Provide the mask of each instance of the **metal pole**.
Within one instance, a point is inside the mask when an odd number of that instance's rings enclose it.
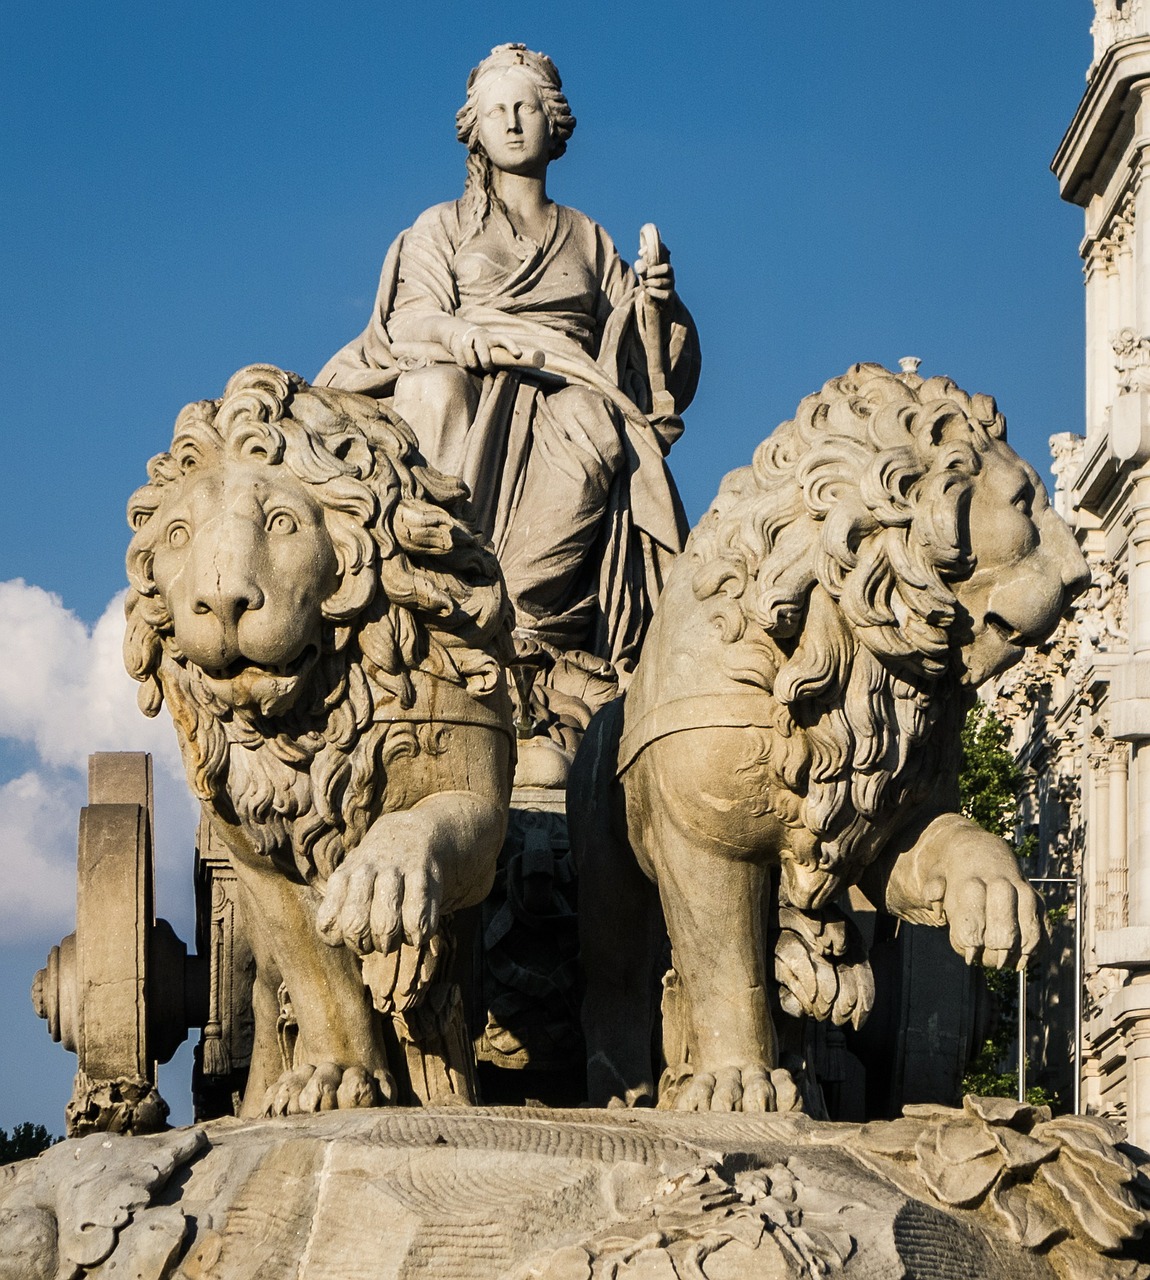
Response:
[[[1018,993],[1019,1003],[1018,1026],[1018,1101],[1023,1104],[1026,1100],[1026,968],[1024,965],[1018,972]]]
[[[1074,1058],[1075,1062],[1074,1091],[1074,1115],[1081,1115],[1082,1043],[1083,965],[1082,879],[1080,875],[1076,875],[1074,882],[1075,904],[1075,978]]]

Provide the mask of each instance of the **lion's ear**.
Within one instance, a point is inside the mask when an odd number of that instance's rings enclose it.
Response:
[[[986,430],[993,439],[1006,441],[1006,423],[993,397],[982,393],[977,393],[971,397],[972,415]]]
[[[345,432],[334,433],[325,437],[324,443],[329,451],[357,478],[364,479],[371,474],[374,464],[369,444],[359,431],[350,430]]]
[[[347,622],[358,616],[373,599],[377,585],[374,565],[370,561],[342,574],[338,588],[323,604],[323,614],[329,620],[335,622]]]
[[[134,540],[129,548],[126,558],[126,571],[131,586],[140,594],[150,594],[155,588],[152,571],[153,561],[153,552],[151,548],[139,546]]]
[[[328,620],[339,623],[347,622],[358,616],[374,597],[378,575],[376,545],[371,535],[357,520],[343,511],[331,509],[325,512],[325,520],[336,556],[338,567],[338,586],[323,604],[323,613]]]

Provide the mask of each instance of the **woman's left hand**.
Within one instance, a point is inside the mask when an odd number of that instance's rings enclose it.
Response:
[[[667,304],[673,296],[675,280],[673,268],[668,261],[648,266],[644,259],[640,258],[635,268],[644,292],[652,301],[661,306]]]

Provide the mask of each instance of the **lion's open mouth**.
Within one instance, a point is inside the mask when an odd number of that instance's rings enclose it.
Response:
[[[318,659],[320,650],[310,643],[288,663],[279,665],[254,663],[244,656],[223,667],[215,668],[200,667],[204,684],[225,706],[255,710],[267,716],[282,714],[293,705],[307,684],[307,676]]]
[[[292,679],[302,673],[314,660],[318,655],[315,645],[310,644],[305,646],[297,656],[285,665],[256,663],[241,655],[225,667],[215,668],[205,666],[201,668],[209,679],[219,682],[233,682],[247,676],[249,680],[264,677],[280,679]]]

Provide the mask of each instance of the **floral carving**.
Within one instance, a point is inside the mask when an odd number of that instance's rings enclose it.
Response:
[[[894,1177],[909,1193],[928,1197],[951,1209],[976,1210],[991,1217],[996,1229],[1029,1251],[1065,1245],[1062,1254],[1050,1257],[1062,1275],[1087,1274],[1073,1268],[1085,1249],[1096,1257],[1094,1275],[1109,1275],[1097,1251],[1117,1251],[1142,1235],[1147,1228],[1150,1187],[1131,1160],[1116,1147],[1118,1129],[1099,1117],[1067,1115],[1052,1119],[1050,1110],[999,1098],[967,1096],[961,1110],[931,1106],[907,1107],[903,1120],[863,1126],[848,1145],[870,1167]]]

